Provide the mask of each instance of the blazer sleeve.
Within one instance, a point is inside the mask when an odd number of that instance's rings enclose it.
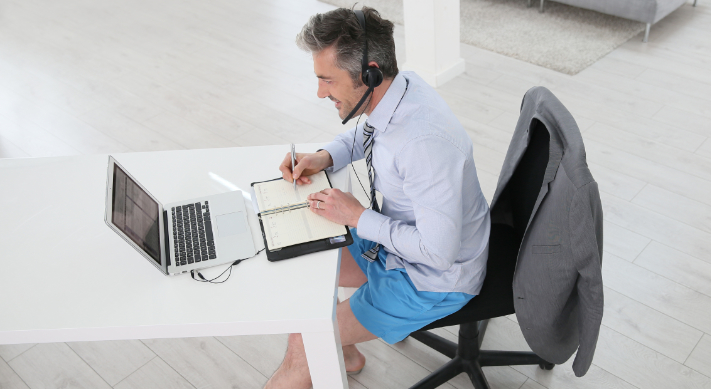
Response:
[[[573,257],[578,273],[578,277],[576,285],[579,302],[578,313],[579,348],[573,364],[573,369],[576,376],[581,377],[586,373],[592,362],[599,334],[603,313],[604,300],[601,267],[603,248],[603,213],[597,183],[592,181],[577,190],[571,205],[569,217],[569,226],[571,233],[571,242]]]

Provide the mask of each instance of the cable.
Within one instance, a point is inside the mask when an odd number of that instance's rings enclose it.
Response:
[[[357,134],[357,127],[362,116],[365,111],[365,108],[358,117],[357,122],[351,149],[350,162],[351,166],[358,181],[361,187],[369,201],[369,205],[371,203],[371,199],[369,193],[365,190],[363,185],[354,167],[353,162],[353,158],[355,141]],[[371,93],[365,106],[368,107],[372,98],[372,93]]]
[[[250,259],[256,256],[266,249],[259,250],[256,254],[251,257],[236,260],[227,268],[221,273],[217,276],[209,280],[204,277],[199,271],[191,270],[191,276],[193,280],[200,282],[204,282],[208,283],[217,284],[223,283],[229,279],[232,271],[232,267],[240,263],[245,260]],[[215,280],[223,276],[229,269],[229,274],[224,280],[215,282]],[[195,278],[196,272],[200,279]]]
[[[357,133],[357,127],[362,116],[365,111],[365,108],[358,117],[356,125],[356,134],[355,132],[351,150],[351,156],[350,160],[351,166],[361,187],[365,193],[370,203],[372,203],[370,197],[369,192],[365,190],[363,185],[353,165],[353,159],[355,140]],[[394,108],[397,109],[399,105],[404,97],[406,92],[409,87],[409,82],[408,80],[405,88],[405,92],[400,99],[397,106]],[[372,98],[372,92],[367,102],[366,107],[370,104],[371,96]],[[374,132],[373,136],[376,134]]]

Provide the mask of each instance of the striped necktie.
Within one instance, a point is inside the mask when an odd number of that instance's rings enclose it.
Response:
[[[370,126],[366,120],[363,127],[364,153],[368,172],[370,187],[370,208],[375,211],[380,213],[380,209],[375,195],[374,180],[375,171],[372,166],[372,149],[374,136],[374,127]],[[375,247],[362,254],[363,258],[371,262],[372,262],[376,259],[380,248],[379,242]]]

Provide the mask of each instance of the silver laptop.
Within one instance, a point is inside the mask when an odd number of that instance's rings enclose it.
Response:
[[[163,205],[120,165],[113,157],[109,156],[105,220],[110,227],[162,272],[167,275],[174,275],[228,263],[254,256],[256,252],[247,218],[242,192],[235,191],[176,202]]]

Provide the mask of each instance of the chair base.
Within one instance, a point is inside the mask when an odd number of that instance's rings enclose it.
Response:
[[[409,336],[453,359],[413,386],[409,389],[434,389],[462,373],[467,373],[475,389],[490,389],[489,385],[482,371],[483,366],[536,365],[545,370],[550,370],[555,366],[531,352],[495,351],[485,350],[481,352],[480,348],[488,321],[462,324],[460,328],[458,344],[426,331],[413,333]]]

